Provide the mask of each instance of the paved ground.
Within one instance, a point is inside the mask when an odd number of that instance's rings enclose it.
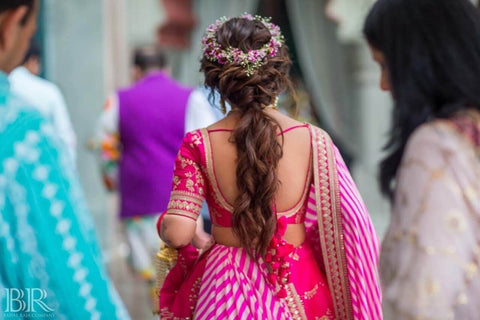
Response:
[[[131,316],[132,320],[148,320],[159,319],[153,316],[151,310],[150,298],[147,286],[142,279],[136,278],[128,268],[127,264],[123,260],[119,260],[111,264],[111,272],[112,278]]]
[[[105,252],[105,258],[111,277],[131,316],[132,320],[149,320],[158,319],[158,317],[152,315],[151,306],[151,301],[148,287],[144,281],[133,273],[126,261],[127,249],[123,235],[122,228],[117,217],[116,210],[117,200],[116,195],[109,195],[107,203],[107,214],[102,216],[97,216],[98,234]]]

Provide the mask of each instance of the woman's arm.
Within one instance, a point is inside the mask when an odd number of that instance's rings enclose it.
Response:
[[[194,238],[196,232],[197,226],[197,222],[190,219],[180,216],[168,215],[163,218],[161,225],[160,234],[161,239],[169,246],[175,248],[180,248],[186,246],[191,243]]]
[[[192,242],[194,238],[203,239],[203,237],[195,237],[197,232],[197,220],[199,217],[202,206],[205,200],[205,178],[203,173],[200,168],[200,153],[196,146],[192,140],[192,134],[187,134],[181,147],[175,163],[171,195],[167,210],[162,216],[159,223],[159,231],[161,239],[167,243],[170,247],[179,248],[185,246]],[[195,241],[199,243],[202,241]]]

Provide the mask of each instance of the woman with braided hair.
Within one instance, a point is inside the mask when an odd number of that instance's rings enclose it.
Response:
[[[204,52],[201,64],[206,86],[220,93],[222,105],[228,102],[233,108],[224,119],[207,128],[187,133],[177,158],[170,203],[158,224],[160,236],[170,246],[179,249],[177,264],[168,274],[160,294],[160,319],[381,319],[380,297],[377,273],[377,238],[365,207],[337,149],[325,132],[308,124],[298,122],[280,113],[276,107],[277,97],[292,86],[288,75],[291,61],[280,29],[267,19],[247,14],[233,19],[221,18],[209,27],[203,40]],[[208,205],[213,225],[211,243],[205,247],[195,236],[196,220],[205,199]],[[190,243],[202,249],[201,255]]]

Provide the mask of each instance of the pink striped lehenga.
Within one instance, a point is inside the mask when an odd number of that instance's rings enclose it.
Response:
[[[326,133],[320,129],[308,125],[312,140],[313,179],[307,181],[303,200],[294,208],[285,212],[277,212],[277,230],[265,259],[252,259],[243,248],[229,247],[217,244],[201,255],[191,246],[180,249],[177,264],[169,273],[160,294],[160,319],[302,319],[373,320],[382,319],[381,308],[381,298],[377,272],[378,254],[378,241],[366,208],[338,151]],[[195,220],[205,199],[209,207],[212,223],[221,226],[229,226],[232,207],[225,199],[218,187],[213,169],[208,131],[204,129],[187,134],[176,161],[172,193],[167,214],[181,215]],[[295,248],[283,240],[282,236],[288,223],[305,223],[307,234],[306,242]]]

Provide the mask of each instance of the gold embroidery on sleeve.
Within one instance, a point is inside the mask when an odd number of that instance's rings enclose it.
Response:
[[[183,215],[191,218],[196,220],[202,208],[203,202],[203,198],[195,193],[191,193],[184,191],[172,191],[172,192],[168,206],[167,214],[179,215]]]

